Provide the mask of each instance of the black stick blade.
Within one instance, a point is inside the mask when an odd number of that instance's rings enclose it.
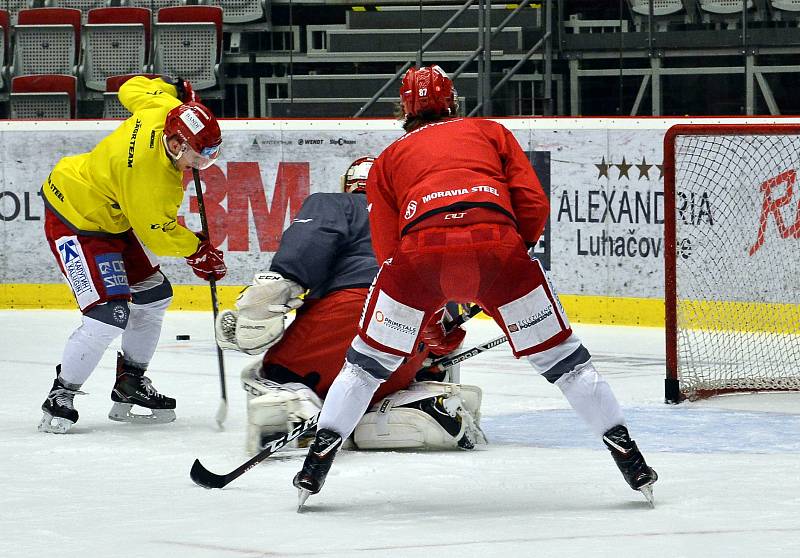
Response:
[[[193,464],[190,473],[191,479],[198,485],[208,489],[217,488],[223,488],[228,482],[225,475],[219,475],[209,471],[200,463],[199,459],[196,459]]]

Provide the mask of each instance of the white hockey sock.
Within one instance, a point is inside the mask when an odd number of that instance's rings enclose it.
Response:
[[[122,329],[83,315],[81,325],[71,335],[67,341],[62,356],[60,377],[63,383],[79,387],[87,380],[97,365],[105,351],[114,339],[123,333]]]
[[[600,437],[611,428],[617,425],[625,424],[623,413],[610,387],[602,376],[598,374],[591,361],[566,374],[556,381],[555,385],[559,387],[575,411],[588,425],[594,433]]]
[[[319,429],[325,428],[340,434],[344,440],[349,437],[366,411],[373,396],[382,382],[358,366],[346,360],[342,370],[332,384],[325,399],[319,422]]]
[[[539,374],[545,373],[563,361],[582,346],[582,342],[573,332],[565,341],[547,350],[525,357]]]
[[[146,369],[155,351],[161,332],[164,315],[172,299],[168,298],[145,304],[130,304],[130,314],[127,326],[122,336],[121,347],[127,361],[140,365]]]

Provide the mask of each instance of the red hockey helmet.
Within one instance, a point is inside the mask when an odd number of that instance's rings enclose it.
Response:
[[[169,153],[176,161],[185,155],[190,166],[201,170],[210,167],[219,156],[222,141],[220,128],[216,119],[212,112],[202,104],[197,102],[190,102],[176,107],[169,112],[165,120],[164,131],[165,140],[177,135],[181,142],[181,148],[177,154]]]
[[[375,160],[373,157],[360,157],[351,163],[345,174],[341,178],[342,191],[350,193],[357,192],[365,192],[367,179],[370,170]]]
[[[406,116],[416,116],[424,113],[435,114],[448,114],[454,102],[454,91],[452,81],[438,65],[434,65],[418,69],[414,67],[410,68],[403,77],[400,89],[400,95],[403,111]]]

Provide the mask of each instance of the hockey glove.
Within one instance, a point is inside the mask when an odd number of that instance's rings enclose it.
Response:
[[[196,275],[201,278],[208,281],[212,279],[219,280],[223,278],[227,271],[222,252],[212,246],[209,240],[201,233],[195,233],[200,240],[198,247],[195,253],[187,257],[186,261]]]
[[[446,355],[450,353],[460,346],[466,335],[466,331],[459,326],[447,332],[444,325],[445,309],[441,309],[432,316],[430,320],[421,333],[421,341],[426,344],[430,351],[438,355]]]
[[[236,343],[236,326],[238,319],[238,314],[232,310],[225,310],[219,313],[215,321],[215,335],[218,346],[222,349],[240,350]]]
[[[236,344],[240,350],[249,354],[257,354],[271,347],[283,337],[285,315],[293,309],[299,308],[304,302],[298,297],[305,291],[304,287],[276,272],[256,274],[252,285],[245,289],[237,298],[236,305],[238,316],[236,327]]]
[[[194,91],[190,82],[180,77],[176,78],[165,76],[161,79],[177,88],[177,98],[184,104],[191,102],[200,102],[200,97]]]

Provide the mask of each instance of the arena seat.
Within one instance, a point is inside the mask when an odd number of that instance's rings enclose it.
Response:
[[[118,92],[121,86],[127,81],[137,75],[143,75],[151,79],[161,76],[154,74],[128,74],[124,75],[111,76],[106,79],[103,100],[103,112],[102,117],[108,119],[123,119],[128,118],[131,114],[118,99]]]
[[[153,72],[162,74],[182,77],[190,81],[196,90],[212,88],[218,85],[219,67],[222,55],[222,8],[215,6],[178,6],[158,9],[155,28]]]
[[[76,100],[77,78],[72,75],[43,74],[37,75],[19,76],[12,78],[10,98],[10,117],[14,119],[67,119],[74,118],[76,114]]]
[[[91,10],[88,17],[88,22],[84,27],[84,48],[82,74],[86,88],[101,91],[105,91],[107,77],[149,71],[150,10],[145,8],[112,7]]]
[[[74,75],[80,46],[81,13],[78,9],[62,8],[34,8],[20,10],[18,14],[18,23],[14,29],[14,63],[11,71],[12,75],[63,74]]]

